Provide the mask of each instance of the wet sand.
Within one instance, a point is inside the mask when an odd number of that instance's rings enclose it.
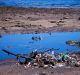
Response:
[[[80,8],[23,8],[7,7],[0,7],[0,34],[9,33],[31,33],[38,32],[36,33],[41,32],[53,32],[60,31],[58,32],[71,31],[80,31]]]

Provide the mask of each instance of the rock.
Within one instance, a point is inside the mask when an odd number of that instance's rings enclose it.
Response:
[[[67,43],[66,44],[74,46],[80,46],[80,41],[74,41],[70,40],[65,42]]]
[[[76,68],[77,67],[80,67],[80,61],[79,61],[75,63]]]

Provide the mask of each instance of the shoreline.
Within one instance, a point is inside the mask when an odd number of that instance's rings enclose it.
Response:
[[[67,66],[61,67],[35,67],[37,66],[27,67],[25,69],[24,65],[19,65],[15,64],[18,62],[12,59],[8,59],[10,60],[6,60],[1,63],[0,61],[0,75],[6,75],[4,74],[9,75],[60,75],[58,74],[63,75],[79,75],[80,73],[80,67],[71,67]],[[4,73],[4,71],[5,71],[5,72]]]
[[[0,7],[0,36],[4,34],[12,34],[17,33],[21,34],[28,33],[33,33],[38,34],[36,33],[56,32],[80,32],[80,8],[23,8],[19,7],[21,8],[11,7]],[[70,67],[62,68],[64,67],[60,68],[53,68],[47,67],[49,68],[44,68],[30,67],[25,69],[23,66],[24,65],[19,65],[19,66],[16,64],[17,60],[13,59],[5,59],[7,60],[0,61],[0,75],[60,75],[58,74],[63,75],[80,75],[80,67]]]
[[[11,33],[36,33],[51,32],[74,32],[72,31],[79,32],[80,30],[80,20],[79,22],[80,18],[80,8],[24,8],[16,7],[18,8],[14,7],[0,7],[0,17],[1,15],[0,20],[0,34]]]
[[[60,75],[58,74],[63,75],[79,75],[80,73],[80,65],[79,67],[73,66],[65,66],[67,65],[60,67],[55,66],[53,67],[49,67],[51,66],[45,67],[40,67],[34,66],[26,67],[25,69],[24,65],[18,65],[17,63],[18,61],[14,59],[7,59],[9,60],[5,60],[1,62],[0,63],[0,75],[6,75],[4,74],[9,75]],[[62,64],[62,63],[61,62],[61,64]],[[59,65],[59,64],[58,63],[58,65]],[[4,73],[4,71],[5,71],[5,72]]]

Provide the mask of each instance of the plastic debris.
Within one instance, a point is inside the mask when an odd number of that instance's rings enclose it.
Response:
[[[31,52],[29,56],[30,57],[26,57],[23,55],[19,54],[15,54],[6,50],[1,50],[8,54],[10,54],[16,56],[18,60],[18,62],[21,66],[21,64],[24,65],[25,69],[27,67],[35,66],[34,67],[38,66],[36,67],[44,67],[45,68],[50,67],[54,68],[59,67],[63,67],[68,66],[66,67],[70,66],[73,67],[71,66],[80,67],[80,54],[76,53],[66,54],[59,53],[61,54],[54,54],[56,53],[52,50],[56,50],[55,49],[51,50],[53,49],[49,49],[43,52],[40,52],[37,50]],[[53,51],[51,53],[51,54],[47,52],[49,51]],[[19,60],[20,59],[22,60]]]

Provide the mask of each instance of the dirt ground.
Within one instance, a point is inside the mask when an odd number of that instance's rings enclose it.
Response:
[[[36,32],[34,33],[38,32],[36,33],[41,32],[53,32],[60,31],[58,32],[62,31],[60,32],[67,31],[80,31],[80,9],[78,8],[23,8],[7,7],[0,7],[0,34],[9,33],[31,33]]]
[[[64,67],[58,68],[59,67],[55,68],[51,68],[49,67],[45,68],[31,67],[24,68],[23,65],[21,65],[17,66],[16,63],[17,62],[13,62],[9,61],[8,62],[0,63],[0,75],[80,75],[80,67],[71,67],[73,68],[68,67]]]

